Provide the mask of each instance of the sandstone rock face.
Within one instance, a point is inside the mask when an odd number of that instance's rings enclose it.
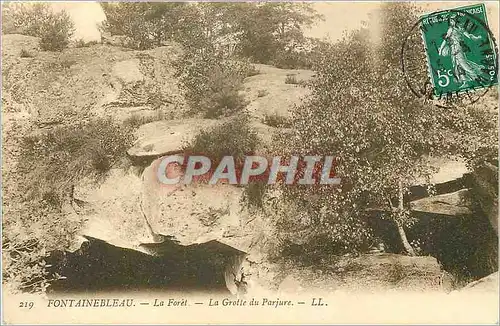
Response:
[[[247,108],[251,115],[260,121],[266,114],[275,114],[287,117],[291,115],[291,110],[294,105],[300,104],[302,99],[307,96],[310,92],[305,86],[298,84],[289,84],[285,83],[287,76],[293,76],[299,84],[300,83],[310,80],[314,74],[311,70],[293,70],[281,69],[266,65],[257,64],[255,69],[259,70],[259,74],[247,78],[244,83],[244,93],[247,100],[251,101]]]
[[[429,256],[411,257],[403,255],[385,253],[383,254],[366,254],[356,258],[350,257],[341,257],[334,261],[324,263],[322,270],[314,270],[310,268],[294,266],[279,285],[279,292],[292,294],[307,293],[319,293],[330,294],[335,291],[356,292],[365,293],[392,290],[431,291],[445,291],[441,285],[442,270],[436,259]]]
[[[216,120],[212,119],[190,118],[180,119],[156,121],[140,126],[137,132],[137,140],[133,147],[128,150],[129,155],[136,158],[145,157],[151,157],[182,153],[185,146],[196,137],[200,131],[209,129],[225,122],[227,119]],[[251,121],[250,125],[257,133],[261,141],[261,149],[272,142],[272,137],[276,129],[257,121]]]
[[[121,48],[100,44],[82,48],[68,48],[61,52],[48,52],[38,51],[38,38],[12,34],[2,36],[3,92],[8,92],[13,100],[27,109],[34,119],[43,123],[56,123],[68,118],[68,112],[93,113],[110,116],[118,120],[123,120],[134,114],[141,116],[144,112],[149,116],[153,111],[164,117],[181,116],[185,110],[185,104],[174,74],[172,63],[181,52],[180,47],[174,44],[145,51],[125,51]],[[31,53],[32,57],[21,58],[20,54],[23,49]]]
[[[463,288],[458,291],[464,293],[493,293],[498,295],[499,277],[499,272],[495,272],[487,276],[476,281],[470,283]]]
[[[152,122],[141,126],[137,131],[138,139],[136,143],[128,152],[128,154],[135,157],[173,154],[182,152],[185,145],[195,137],[200,131],[215,126],[221,122],[217,120],[207,119],[200,119],[192,118],[190,119],[168,120]]]
[[[472,214],[471,205],[471,197],[468,189],[463,189],[456,192],[428,197],[414,201],[410,203],[410,208],[414,211],[422,212],[445,215],[454,216],[468,215]]]
[[[173,236],[182,244],[202,243],[212,240],[216,240],[244,252],[249,252],[255,239],[259,237],[263,224],[261,219],[249,213],[241,204],[241,199],[243,191],[242,187],[226,184],[209,185],[200,183],[189,184],[163,185],[158,182],[157,173],[158,160],[156,160],[143,172],[143,195],[142,199],[145,215],[149,218],[152,228],[159,233]]]
[[[143,81],[145,77],[140,70],[140,63],[139,59],[129,59],[131,60],[126,60],[115,63],[112,69],[112,73],[114,77],[115,77],[119,80],[124,83],[130,83]]]
[[[120,169],[113,170],[103,183],[97,186],[91,183],[83,183],[75,190],[75,197],[86,204],[87,208],[76,213],[85,214],[88,219],[81,234],[105,241],[112,245],[124,248],[128,248],[151,254],[147,247],[158,241],[157,235],[167,236],[181,246],[189,246],[197,244],[206,244],[215,241],[220,244],[232,247],[236,253],[223,258],[224,268],[224,276],[229,290],[235,294],[238,290],[234,280],[241,276],[241,268],[247,256],[251,257],[258,256],[267,225],[260,215],[251,215],[241,203],[242,188],[226,184],[214,185],[198,184],[166,186],[158,182],[157,171],[159,160],[155,160],[139,177],[133,167],[127,171]]]
[[[474,171],[471,176],[472,182],[472,186],[471,190],[473,198],[479,203],[479,207],[488,218],[493,228],[498,236],[498,167],[489,163],[485,163]]]

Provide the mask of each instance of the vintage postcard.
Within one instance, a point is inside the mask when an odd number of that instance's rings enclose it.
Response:
[[[185,324],[494,324],[499,322],[498,242],[498,71],[499,5],[498,1],[471,2],[80,2],[3,2],[2,7],[2,324]]]

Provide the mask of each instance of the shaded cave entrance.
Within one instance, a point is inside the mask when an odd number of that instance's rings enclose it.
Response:
[[[50,254],[48,261],[50,274],[63,276],[52,283],[47,290],[51,293],[105,292],[152,291],[185,291],[219,293],[229,294],[227,283],[228,275],[232,275],[238,271],[246,253],[214,240],[204,243],[185,246],[167,238],[161,243],[142,244],[140,247],[146,252],[114,246],[102,240],[86,236],[86,240],[79,249],[73,252],[63,251],[55,251]]]

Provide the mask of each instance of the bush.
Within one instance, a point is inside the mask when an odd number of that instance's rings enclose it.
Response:
[[[12,291],[33,292],[45,291],[52,280],[58,279],[58,275],[49,275],[45,259],[50,251],[67,249],[71,244],[74,237],[83,224],[84,216],[65,214],[45,200],[25,202],[13,209],[4,210],[2,254],[3,268],[3,278],[10,286]]]
[[[20,55],[21,58],[32,58],[33,56],[33,54],[32,54],[28,51],[24,49],[22,49]]]
[[[297,75],[291,74],[287,74],[286,78],[285,79],[285,84],[298,84],[298,82],[296,76]]]
[[[25,137],[21,145],[20,167],[29,175],[26,193],[31,198],[54,198],[50,201],[57,205],[63,201],[64,197],[75,183],[82,177],[92,177],[99,179],[118,161],[132,144],[133,134],[129,128],[117,124],[109,119],[93,118],[66,125],[59,126],[49,132]]]
[[[245,156],[254,153],[259,141],[257,134],[249,125],[247,116],[243,115],[232,119],[220,125],[204,131],[200,132],[191,143],[186,146],[186,151],[188,152],[206,155],[212,159],[212,162],[220,159],[224,156],[233,156],[236,164],[243,164]]]
[[[142,125],[153,122],[158,121],[165,120],[167,119],[167,115],[162,111],[161,110],[157,110],[155,115],[147,116],[140,115],[134,114],[129,117],[123,121],[123,125],[128,128],[132,129],[136,129]]]
[[[124,46],[139,50],[143,50],[161,46],[164,42],[169,41],[183,28],[190,23],[191,15],[189,15],[191,5],[186,3],[179,3],[175,2],[167,3],[141,2],[119,2],[115,3],[101,2],[100,4],[106,16],[106,20],[101,27],[102,32],[112,35],[122,35],[126,37]]]
[[[193,113],[197,113],[201,111],[204,117],[209,118],[217,118],[223,116],[228,116],[241,111],[248,103],[239,92],[242,86],[243,81],[247,76],[253,72],[254,67],[247,62],[241,62],[222,59],[216,56],[203,57],[196,55],[193,58],[185,57],[176,63],[179,72],[181,85],[188,103],[190,104]]]
[[[54,12],[47,3],[28,4],[24,3],[11,3],[4,12],[8,21],[12,23],[14,31],[23,34],[42,38],[40,39],[40,48],[45,51],[60,51],[67,47],[74,32],[74,24],[66,11]]]
[[[45,51],[61,51],[69,46],[70,39],[74,32],[74,24],[71,20],[68,14],[64,11],[58,13],[51,13],[46,19],[41,26],[40,35],[41,38],[40,43],[40,48]]]
[[[272,113],[274,114],[266,114],[261,122],[267,125],[272,127],[283,128],[287,128],[291,126],[291,119],[287,117],[278,115],[277,113]]]
[[[132,134],[129,129],[107,119],[82,117],[77,115],[74,123],[58,126],[47,132],[23,136],[29,130],[29,126],[18,126],[5,134],[4,140],[9,148],[17,148],[16,154],[9,153],[9,163],[3,172],[4,190],[2,255],[3,263],[3,277],[14,291],[44,291],[52,279],[57,279],[59,275],[51,275],[47,272],[45,260],[50,251],[68,249],[84,222],[85,215],[68,213],[63,207],[72,197],[73,186],[82,178],[98,181],[114,165],[118,163],[132,142]]]

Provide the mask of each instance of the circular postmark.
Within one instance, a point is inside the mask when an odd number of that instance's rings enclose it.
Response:
[[[498,84],[498,50],[494,36],[487,24],[486,10],[484,4],[480,4],[453,9],[448,9],[427,14],[421,16],[404,39],[401,50],[401,64],[405,80],[412,93],[418,97],[442,107],[448,107],[469,105],[476,102],[489,91],[491,87]]]

